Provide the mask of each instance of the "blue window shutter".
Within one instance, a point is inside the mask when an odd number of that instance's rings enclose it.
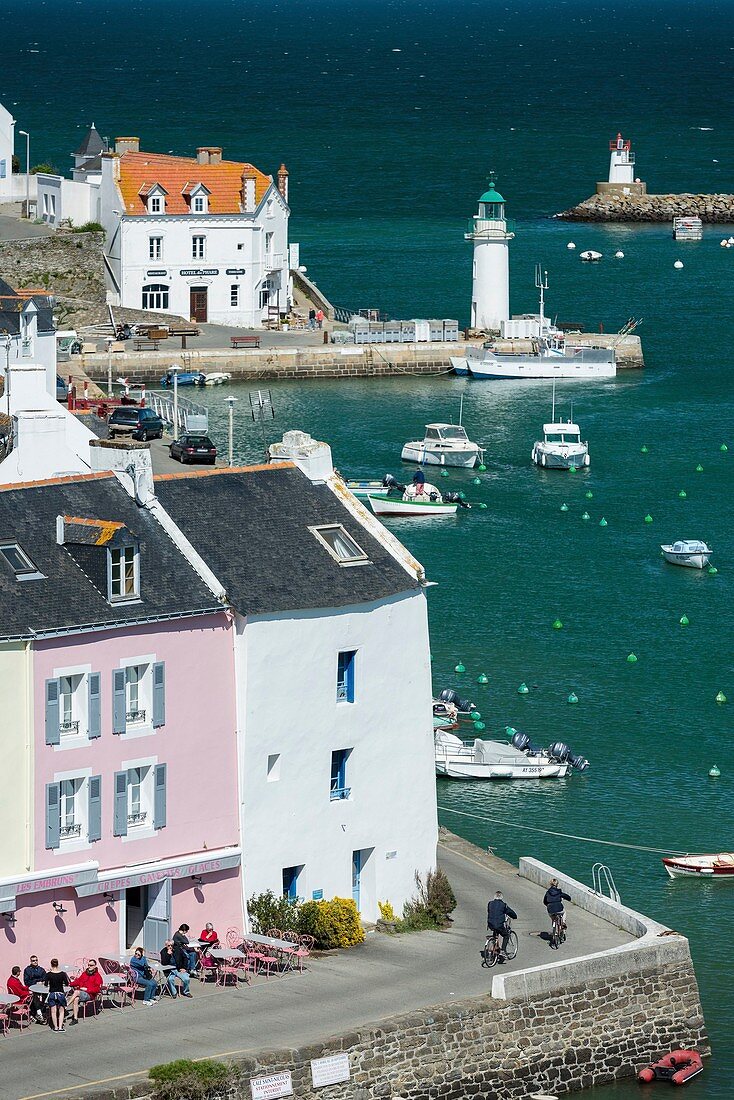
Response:
[[[348,660],[346,672],[347,700],[352,704],[355,698],[354,681],[356,653],[353,651],[348,654]]]
[[[167,764],[160,764],[155,766],[154,771],[154,802],[153,825],[155,829],[160,829],[166,826],[166,801]]]
[[[127,835],[127,811],[128,807],[127,784],[127,771],[115,772],[114,779],[114,814],[113,835],[118,836],[122,836]]]
[[[165,724],[165,662],[156,662],[153,666],[153,727],[159,727]]]
[[[126,728],[126,674],[125,669],[115,669],[113,672],[113,733],[117,734],[124,733]]]
[[[101,673],[90,673],[88,679],[88,738],[92,739],[101,737]]]
[[[58,783],[51,783],[46,785],[46,849],[57,849],[60,845],[60,789]]]
[[[98,775],[89,777],[88,786],[88,838],[89,842],[101,840],[101,776]]]
[[[45,682],[45,742],[49,745],[56,745],[60,744],[59,683],[58,679],[50,679]]]

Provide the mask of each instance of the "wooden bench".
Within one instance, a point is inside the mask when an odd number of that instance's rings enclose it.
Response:
[[[159,339],[154,339],[149,336],[149,337],[141,339],[134,339],[134,350],[137,352],[148,350],[159,350]]]
[[[256,335],[234,335],[230,337],[232,348],[249,347],[260,348],[260,337]]]

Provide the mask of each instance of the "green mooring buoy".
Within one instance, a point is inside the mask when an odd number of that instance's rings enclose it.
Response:
[[[645,443],[641,448],[641,453],[646,455],[649,451],[649,449]]]
[[[575,692],[572,691],[567,698],[567,702],[570,704],[577,704],[579,701],[578,697]]]
[[[709,777],[716,778],[720,777],[721,773],[719,767],[716,765],[714,765],[710,768],[708,773]]]
[[[479,472],[486,472],[487,467],[484,463],[480,463],[477,468]]]
[[[466,668],[463,662],[459,661],[455,667],[455,673],[462,674],[466,672]]]
[[[593,499],[593,493],[591,490],[587,490],[585,494],[586,499]]]
[[[481,673],[477,678],[477,684],[486,685],[488,682],[488,678],[485,673]]]
[[[704,472],[704,468],[700,463],[696,465],[695,470],[697,472]]]
[[[634,652],[630,652],[627,656],[626,661],[631,664],[631,663],[635,663],[639,660]]]
[[[586,511],[585,510],[581,517],[583,521],[588,521],[590,518],[590,514]]]
[[[679,622],[681,626],[685,626],[689,625],[690,621],[687,615],[685,614],[680,617]]]
[[[483,731],[486,727],[485,723],[481,721],[475,721],[473,724],[475,731]]]
[[[653,518],[651,514],[647,513],[644,518],[644,523],[649,524],[653,522]]]
[[[605,518],[603,516],[599,522],[599,526],[604,527],[606,527],[608,524]]]
[[[720,447],[720,451],[724,453],[728,451],[728,447],[726,443],[722,443]]]
[[[518,731],[514,727],[506,726],[505,729],[505,733],[508,738],[511,738]]]
[[[475,507],[481,510],[486,510],[488,506],[487,505],[487,504],[483,502],[479,502],[479,503],[475,505]]]
[[[678,493],[679,500],[680,499],[686,499],[687,495],[686,491],[682,489]]]
[[[569,472],[570,474],[574,474],[577,472],[577,468],[573,465],[569,466]]]
[[[563,628],[563,624],[561,620],[557,618],[553,623],[552,625],[554,630],[559,630]]]
[[[708,575],[715,575],[718,573],[718,569],[714,566],[710,565],[707,570]]]
[[[478,477],[474,477],[472,480],[472,484],[477,485],[481,485],[481,479]]]
[[[724,692],[720,690],[716,695],[715,700],[717,704],[723,704],[727,703],[727,698]]]
[[[517,693],[523,695],[529,693],[529,689],[526,683],[522,682],[517,689]]]
[[[442,477],[448,477],[449,475],[448,470],[444,469],[441,470],[440,475]]]
[[[564,502],[561,506],[560,508],[561,512],[568,512],[569,510],[568,504]]]

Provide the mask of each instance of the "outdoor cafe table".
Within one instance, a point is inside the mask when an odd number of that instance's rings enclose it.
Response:
[[[11,1005],[16,1003],[21,999],[17,996],[12,994],[4,993],[0,993],[0,1004]]]
[[[209,953],[213,958],[223,960],[233,958],[243,960],[246,958],[245,953],[239,949],[228,949],[212,949]]]
[[[288,941],[255,934],[248,934],[245,938],[247,941],[261,944],[286,953],[291,953],[296,949],[298,945]]]

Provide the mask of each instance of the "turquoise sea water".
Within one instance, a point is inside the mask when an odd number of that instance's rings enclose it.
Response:
[[[14,29],[0,74],[0,98],[31,134],[31,161],[52,160],[61,168],[93,119],[103,134],[139,133],[144,148],[188,153],[198,144],[216,144],[270,172],[284,159],[291,172],[292,227],[310,274],[337,303],[381,307],[395,316],[468,316],[471,260],[462,232],[492,167],[518,226],[511,254],[512,304],[516,313],[533,307],[532,266],[539,259],[550,272],[549,312],[592,328],[617,329],[631,314],[641,318],[647,369],[605,384],[562,389],[591,445],[592,467],[574,478],[533,469],[529,449],[551,405],[547,384],[473,383],[447,378],[273,385],[278,431],[299,426],[332,443],[336,465],[351,474],[400,473],[399,448],[431,419],[456,415],[463,391],[467,427],[488,447],[489,467],[478,488],[457,472],[443,482],[490,506],[444,522],[393,521],[393,527],[428,568],[436,688],[459,685],[452,669],[460,657],[467,667],[465,690],[475,698],[492,733],[511,723],[545,742],[561,737],[593,762],[588,774],[558,783],[492,786],[439,784],[444,823],[510,859],[530,852],[588,881],[595,860],[609,862],[624,900],[690,936],[715,1056],[690,1093],[713,1100],[730,1096],[734,1004],[727,964],[734,925],[732,885],[669,882],[655,853],[604,846],[602,840],[670,849],[731,849],[732,775],[729,751],[734,691],[732,636],[734,405],[731,381],[733,253],[719,248],[716,228],[697,243],[675,245],[666,227],[568,227],[547,218],[589,194],[607,169],[606,141],[620,129],[634,138],[639,173],[652,190],[733,191],[734,135],[731,127],[733,15],[731,4],[537,2],[265,0],[84,0],[5,0],[3,16]],[[705,537],[715,549],[716,577],[664,566],[657,545],[675,537]],[[236,414],[238,459],[258,459],[262,448],[241,386]],[[226,443],[221,390],[207,395],[217,442]],[[599,248],[605,261],[589,268],[577,259],[581,247]],[[522,831],[519,825],[596,838],[595,843]],[[637,1095],[629,1083],[598,1091],[601,1100]],[[723,769],[718,782],[706,777],[713,762]],[[532,687],[526,698],[515,691],[523,679]],[[720,688],[732,703],[715,705]]]

